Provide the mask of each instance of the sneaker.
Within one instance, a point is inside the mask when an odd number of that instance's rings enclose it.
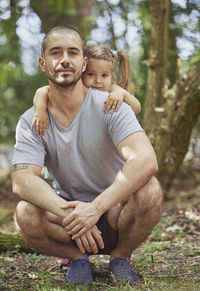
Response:
[[[131,266],[127,260],[122,258],[115,258],[111,260],[109,266],[109,270],[114,280],[129,280],[129,285],[132,285],[137,282],[140,281],[140,278],[138,274],[132,270]]]
[[[79,259],[72,262],[69,269],[68,270],[65,280],[66,282],[70,282],[72,284],[88,283],[92,283],[93,282],[93,278],[91,265],[88,259]]]

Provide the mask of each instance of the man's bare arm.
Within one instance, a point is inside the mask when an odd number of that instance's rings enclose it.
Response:
[[[136,192],[148,182],[157,171],[158,169],[155,153],[149,141],[144,132],[137,132],[129,136],[119,143],[117,148],[126,160],[126,162],[121,171],[117,175],[113,183],[90,203],[76,202],[69,202],[67,207],[75,207],[73,212],[69,216],[64,219],[65,228],[72,237],[76,239],[77,237],[81,236],[83,232],[96,223],[100,216],[105,212],[122,201],[126,201],[130,196]]]
[[[11,172],[12,184],[14,193],[20,196],[20,198],[33,204],[43,209],[51,212],[63,218],[68,216],[73,210],[73,207],[65,210],[61,208],[64,204],[68,203],[65,200],[55,193],[48,183],[47,183],[40,177],[41,171],[41,167],[35,165],[29,164],[17,164],[11,167]],[[78,246],[81,252],[84,253],[86,249],[90,252],[97,252],[97,243],[102,249],[104,246],[103,240],[97,228],[94,226],[88,229],[88,234],[84,235],[76,240]]]
[[[40,177],[41,171],[41,167],[35,165],[22,163],[24,164],[16,164],[11,167],[11,175],[13,191],[16,194],[22,199],[31,203],[45,210],[47,210],[59,216],[64,217],[68,215],[71,211],[71,209],[68,213],[65,209],[65,211],[60,208],[65,201],[64,199],[55,194],[54,190],[50,186],[47,182],[46,182]]]
[[[126,159],[126,163],[124,165],[122,169],[117,175],[112,185],[103,192],[94,200],[94,204],[100,212],[104,212],[111,208],[118,203],[127,200],[129,196],[136,192],[148,182],[158,170],[157,159],[153,148],[149,140],[144,132],[137,132],[129,136],[120,142],[117,147],[122,156]]]
[[[16,164],[12,166],[11,167],[11,174],[12,174],[17,171],[24,169],[28,169],[29,168],[29,164],[28,164],[22,163],[24,164]]]

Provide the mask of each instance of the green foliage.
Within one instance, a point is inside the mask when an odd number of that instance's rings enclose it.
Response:
[[[105,37],[105,43],[110,47],[114,44],[117,49],[125,49],[130,58],[132,66],[132,79],[134,92],[143,106],[145,93],[147,74],[146,59],[147,61],[150,39],[150,35],[151,19],[148,0],[143,0],[137,1],[127,0],[123,1],[119,0],[117,5],[110,1],[87,1],[79,0],[75,1],[55,0],[48,0],[44,11],[43,5],[45,1],[41,0],[29,1],[32,8],[36,11],[42,21],[41,27],[48,27],[49,18],[59,21],[57,25],[63,25],[67,24],[75,27],[80,30],[84,37],[87,41],[91,40],[90,32],[99,25],[97,20],[101,19],[104,23],[105,27],[101,34]],[[24,49],[17,33],[18,26],[18,22],[24,12],[22,4],[18,1],[7,1],[7,8],[0,7],[0,111],[0,140],[4,141],[14,138],[15,127],[19,117],[26,109],[32,105],[32,99],[37,88],[46,84],[47,82],[43,73],[38,70],[31,76],[26,74],[22,62],[22,54]],[[172,16],[169,27],[169,44],[170,80],[174,81],[176,69],[176,61],[178,51],[176,47],[176,38],[179,37],[189,40],[193,43],[194,49],[188,59],[182,61],[183,71],[187,70],[191,64],[197,61],[200,56],[199,44],[196,33],[200,23],[196,20],[198,15],[198,5],[194,0],[191,4],[187,1],[184,8],[172,2],[171,9]],[[138,40],[134,43],[128,40],[130,33],[128,32],[131,27],[137,27]],[[125,29],[118,30],[119,24]],[[47,11],[51,18],[45,17]]]
[[[74,6],[74,1],[56,0],[49,0],[48,2],[48,6],[52,12],[60,14],[64,14],[70,16],[77,16],[78,12]]]
[[[3,42],[0,41],[0,69],[1,73],[0,78],[0,113],[1,111],[0,120],[0,140],[2,141],[12,139],[14,138],[15,128],[20,115],[32,104],[32,100],[35,91],[37,87],[45,84],[45,79],[39,71],[33,76],[31,77],[25,74],[24,69],[21,62],[21,54],[22,50],[19,38],[16,32],[16,24],[17,20],[21,17],[22,12],[22,8],[17,6],[13,6],[7,8],[11,11],[10,18],[6,19],[0,19],[1,23],[0,34],[0,40],[3,39]]]

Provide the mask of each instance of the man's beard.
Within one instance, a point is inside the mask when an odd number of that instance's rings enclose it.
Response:
[[[49,80],[57,86],[65,88],[74,87],[81,78],[82,76],[82,72],[79,72],[78,74],[73,80],[69,81],[67,79],[62,81],[58,81],[55,79],[53,79],[47,72],[47,76],[48,80]]]

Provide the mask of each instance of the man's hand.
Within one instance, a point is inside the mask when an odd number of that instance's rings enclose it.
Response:
[[[96,226],[95,224],[92,228],[85,232],[85,234],[81,236],[82,237],[76,239],[77,246],[78,246],[80,251],[83,253],[85,253],[85,251],[96,253],[98,253],[97,242],[99,246],[102,250],[104,247],[104,243],[102,238],[101,233]]]
[[[68,216],[63,219],[63,226],[66,230],[67,234],[72,235],[72,239],[76,239],[82,236],[85,232],[91,228],[96,224],[102,214],[98,213],[97,214],[97,210],[91,202],[70,201],[71,202],[67,202],[66,206],[60,208],[63,209],[74,208],[72,212]]]

